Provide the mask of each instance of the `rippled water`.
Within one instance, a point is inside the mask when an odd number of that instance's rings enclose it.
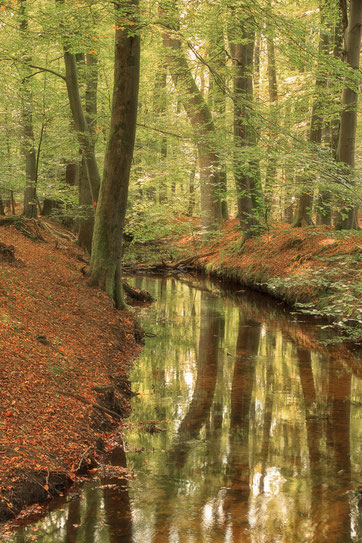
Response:
[[[317,328],[267,298],[244,292],[233,298],[220,291],[218,287],[204,282],[192,285],[171,279],[136,278],[134,284],[151,292],[158,299],[153,305],[140,311],[142,323],[149,337],[132,374],[132,388],[140,394],[133,401],[133,411],[125,436],[126,454],[118,447],[110,454],[109,463],[123,468],[81,488],[81,497],[69,495],[67,502],[35,524],[20,530],[9,540],[18,542],[91,543],[355,543],[361,540],[361,487],[358,482],[362,463],[362,368],[354,358],[340,347],[316,347]],[[125,476],[125,466],[136,475],[129,482]]]

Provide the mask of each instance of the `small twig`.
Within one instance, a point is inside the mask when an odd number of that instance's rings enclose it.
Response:
[[[79,471],[81,467],[83,460],[84,462],[85,457],[88,452],[92,447],[90,447],[92,446],[88,447],[84,453],[83,453],[81,457],[76,471]]]
[[[83,397],[77,394],[69,392],[63,391],[59,391],[58,389],[58,393],[64,396],[73,398],[87,405],[95,408],[113,417],[114,418],[122,419],[122,416],[114,411],[113,411],[98,404],[87,400]]]

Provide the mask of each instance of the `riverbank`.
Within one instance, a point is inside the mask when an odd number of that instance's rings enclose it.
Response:
[[[362,320],[362,312],[361,301],[362,297],[361,274],[362,234],[354,232],[337,232],[328,227],[293,228],[289,225],[284,224],[272,227],[261,235],[243,242],[237,219],[227,221],[218,234],[206,244],[201,241],[194,220],[190,220],[190,233],[164,242],[164,251],[158,271],[163,267],[169,273],[177,273],[177,262],[187,262],[187,270],[196,270],[209,276],[233,282],[242,287],[248,287],[270,295],[285,302],[295,309],[326,319],[325,326],[333,326],[333,341],[348,339],[356,343],[361,342]],[[147,248],[147,265],[151,269],[149,262],[153,259],[157,268],[163,248],[156,244],[152,255],[152,246]],[[133,253],[129,254],[128,269],[133,268],[136,272],[143,254],[139,251],[138,262],[132,261]],[[167,250],[171,244],[172,248],[167,265]],[[188,219],[182,219],[183,224]]]
[[[1,360],[0,383],[0,522],[4,522],[18,514],[28,505],[44,501],[63,492],[81,474],[93,467],[115,425],[128,413],[130,392],[127,376],[133,360],[139,349],[135,339],[137,327],[132,314],[115,310],[111,301],[103,292],[88,287],[84,273],[84,256],[71,234],[56,223],[28,221],[25,225],[33,240],[14,226],[0,226],[0,344]]]

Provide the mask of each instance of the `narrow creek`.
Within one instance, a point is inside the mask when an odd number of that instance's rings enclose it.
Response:
[[[132,401],[133,412],[124,429],[125,452],[116,446],[107,459],[115,467],[102,477],[87,483],[39,521],[20,529],[6,541],[29,543],[34,541],[57,543],[339,543],[357,543],[362,537],[360,472],[362,465],[362,385],[358,366],[348,365],[339,351],[316,348],[313,338],[320,331],[301,315],[290,314],[283,306],[265,297],[242,291],[234,298],[214,285],[201,281],[195,286],[172,279],[135,278],[133,285],[149,290],[158,301],[141,311],[141,321],[149,337],[131,376],[133,391],[140,393]]]

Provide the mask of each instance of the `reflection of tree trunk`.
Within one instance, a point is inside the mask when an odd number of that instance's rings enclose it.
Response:
[[[66,526],[66,532],[65,543],[76,543],[77,540],[78,528],[80,524],[81,515],[80,514],[80,498],[75,500],[71,501],[69,505],[67,521]]]
[[[272,354],[268,352],[269,356],[269,360],[266,368],[265,387],[264,415],[262,441],[260,457],[261,470],[261,475],[259,485],[260,492],[263,492],[264,482],[269,452],[270,437],[272,418],[274,388],[274,372]]]
[[[297,348],[297,355],[301,385],[303,393],[305,409],[305,415],[307,435],[307,441],[309,457],[310,482],[312,486],[312,513],[314,517],[314,521],[318,522],[319,506],[322,496],[322,489],[320,457],[319,438],[321,431],[317,416],[312,411],[315,407],[316,397],[311,358],[311,351],[300,348]]]
[[[130,543],[133,541],[132,532],[132,516],[127,481],[125,480],[121,485],[118,477],[108,477],[102,479],[102,484],[106,485],[103,491],[105,511],[109,532],[110,543]],[[108,458],[108,463],[114,466],[126,467],[126,459],[124,451],[120,448],[116,448],[110,454]],[[110,488],[108,485],[112,485]]]
[[[95,526],[97,521],[98,511],[100,507],[99,492],[95,488],[88,487],[86,490],[86,511],[84,521],[84,527],[85,539],[86,543],[94,543]]]
[[[331,416],[329,420],[328,433],[328,437],[331,445],[334,451],[335,464],[337,472],[343,471],[347,476],[351,472],[350,455],[350,438],[349,434],[350,426],[350,403],[351,381],[351,373],[345,371],[338,360],[330,361],[329,390],[329,396],[332,402]]]
[[[331,409],[327,429],[327,445],[332,448],[334,455],[334,463],[333,470],[337,484],[337,490],[328,508],[328,517],[326,522],[327,530],[330,530],[327,540],[331,543],[336,543],[340,541],[350,542],[351,538],[350,510],[348,490],[350,489],[351,475],[350,446],[350,405],[351,383],[351,373],[347,372],[338,360],[329,360],[329,396],[331,404]]]
[[[220,314],[211,310],[207,305],[206,293],[201,293],[201,315],[200,334],[198,354],[198,369],[194,392],[189,408],[179,428],[179,436],[185,437],[189,439],[196,437],[210,412],[216,384],[218,359],[218,351],[220,324]]]
[[[248,526],[248,502],[250,491],[250,480],[249,451],[248,447],[249,441],[249,428],[250,422],[249,417],[255,371],[255,361],[254,357],[258,351],[260,335],[260,327],[255,325],[254,321],[246,319],[240,310],[239,315],[239,330],[236,348],[236,355],[231,393],[230,440],[230,450],[229,461],[230,481],[227,486],[229,487],[224,500],[224,511],[230,516],[232,525],[233,541],[249,541],[246,537],[246,530]]]
[[[178,488],[177,484],[173,486],[172,481],[178,482],[177,473],[181,471],[187,460],[188,454],[192,445],[190,440],[196,438],[210,413],[211,407],[213,402],[218,371],[218,351],[220,331],[220,314],[209,307],[206,293],[202,292],[201,297],[200,330],[200,335],[198,353],[197,376],[192,399],[188,410],[180,425],[176,441],[167,458],[166,486],[162,487],[162,491],[167,497],[162,499],[160,503],[169,503],[168,511],[160,508],[157,512],[152,543],[169,543],[170,509],[172,498],[177,496]]]
[[[241,312],[239,314],[239,329],[236,348],[236,356],[231,394],[231,417],[230,424],[232,429],[244,427],[248,429],[249,414],[252,391],[254,379],[255,367],[254,361],[250,361],[249,354],[256,354],[259,345],[260,331],[260,327],[255,325],[255,322],[244,318]]]

